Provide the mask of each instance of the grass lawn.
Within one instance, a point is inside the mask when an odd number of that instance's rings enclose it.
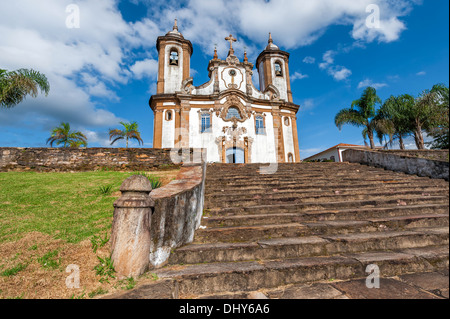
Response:
[[[113,212],[113,203],[120,195],[119,187],[125,179],[134,174],[130,172],[98,172],[60,173],[12,172],[0,173],[0,298],[87,298],[102,294],[115,289],[119,289],[122,284],[129,289],[133,284],[133,279],[121,284],[111,276],[105,276],[99,257],[105,260],[110,254],[108,240],[110,236]],[[69,274],[65,272],[67,266],[72,264],[80,265],[81,271],[81,287],[77,289],[68,289],[64,283]],[[160,179],[164,186],[176,177],[178,170],[148,172]]]

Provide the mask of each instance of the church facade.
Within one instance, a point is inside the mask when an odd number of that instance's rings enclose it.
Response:
[[[151,97],[149,104],[154,113],[154,148],[203,148],[207,150],[207,161],[222,163],[273,163],[300,162],[296,115],[300,107],[293,103],[289,74],[289,53],[282,51],[274,44],[270,35],[268,45],[260,54],[256,62],[256,68],[259,73],[260,85],[259,91],[254,85],[252,79],[254,64],[250,63],[245,52],[242,62],[235,54],[232,43],[236,41],[231,35],[224,40],[230,41],[230,49],[225,60],[220,59],[215,50],[213,59],[209,62],[208,69],[210,81],[200,86],[193,86],[193,79],[190,75],[190,59],[193,53],[192,43],[179,32],[176,21],[174,28],[164,36],[160,36],[157,41],[158,59],[159,66],[158,71],[157,93]]]

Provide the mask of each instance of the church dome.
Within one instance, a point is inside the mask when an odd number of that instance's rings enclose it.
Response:
[[[266,50],[279,50],[279,47],[273,43],[273,41],[271,33],[269,33],[269,39],[268,44],[266,48]]]
[[[168,32],[166,35],[167,36],[172,36],[179,37],[183,39],[184,39],[183,35],[178,31],[177,19],[175,19],[174,26],[173,25],[173,30]]]

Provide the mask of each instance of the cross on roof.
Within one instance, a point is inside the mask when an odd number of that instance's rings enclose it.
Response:
[[[225,40],[230,42],[230,51],[233,51],[233,47],[232,46],[233,42],[235,42],[238,40],[235,38],[230,34],[229,37],[225,38]]]

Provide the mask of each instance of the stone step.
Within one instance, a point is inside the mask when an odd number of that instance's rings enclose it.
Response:
[[[449,190],[449,184],[441,182],[440,180],[433,180],[429,180],[421,181],[421,183],[412,183],[408,181],[386,181],[376,184],[368,182],[360,181],[350,184],[337,183],[333,181],[328,183],[316,183],[312,181],[300,184],[298,183],[291,183],[282,185],[275,183],[260,185],[247,184],[244,186],[239,187],[235,186],[227,186],[219,185],[212,187],[207,187],[205,192],[206,196],[222,195],[227,194],[233,195],[237,193],[250,195],[254,194],[282,192],[289,192],[308,191],[313,192],[317,190],[329,190],[334,191],[344,189],[344,190],[359,189],[372,189],[375,187],[379,189],[388,188],[393,188],[397,187],[402,189],[409,187],[436,187]]]
[[[373,185],[368,185],[357,187],[331,187],[321,188],[323,187],[298,189],[287,188],[271,190],[261,188],[256,192],[254,191],[250,193],[248,191],[242,192],[219,192],[213,193],[205,192],[205,199],[210,201],[215,200],[223,201],[230,198],[237,199],[251,199],[255,196],[272,196],[272,198],[282,197],[287,195],[298,194],[304,195],[309,194],[314,194],[318,192],[327,192],[330,194],[340,195],[363,194],[370,194],[382,191],[383,192],[397,192],[416,191],[420,191],[421,193],[433,195],[434,191],[444,191],[449,192],[449,187],[429,185],[431,186],[421,185],[407,184],[397,187],[387,184],[383,184],[382,187],[378,187],[374,189]]]
[[[235,179],[235,178],[216,180],[214,181],[206,180],[206,187],[229,186],[242,186],[250,184],[256,186],[269,184],[284,185],[296,183],[310,183],[312,182],[320,184],[333,182],[343,185],[350,184],[354,182],[361,182],[363,179],[366,183],[368,182],[375,183],[407,181],[410,183],[421,183],[406,176],[394,176],[386,175],[382,176],[372,175],[354,175],[348,174],[344,176],[340,177],[329,176],[324,174],[319,176],[307,176],[303,177],[293,176],[289,178],[280,178],[276,177],[268,178],[256,178]]]
[[[246,196],[244,195],[236,197],[230,196],[227,199],[223,198],[219,200],[210,198],[209,196],[205,198],[205,206],[208,207],[220,208],[231,207],[244,207],[260,205],[275,205],[287,203],[318,202],[343,201],[373,200],[382,199],[406,199],[412,196],[417,197],[430,197],[432,193],[421,190],[409,190],[385,191],[375,190],[368,192],[355,192],[352,194],[331,193],[328,191],[318,191],[315,193],[300,193],[302,192],[288,194],[260,195]],[[449,192],[446,190],[435,190],[432,194],[435,196],[448,196]]]
[[[368,275],[366,271],[368,265],[378,265],[382,277],[397,276],[409,273],[420,272],[428,272],[445,269],[448,265],[449,246],[438,246],[434,247],[403,249],[395,251],[355,253],[324,257],[314,257],[261,261],[255,261],[224,263],[213,263],[193,265],[178,265],[161,269],[154,271],[155,275],[162,279],[171,278],[177,281],[179,294],[183,299],[193,295],[218,293],[222,292],[251,291],[267,288],[273,288],[285,285],[302,283],[315,282],[323,280],[344,280],[364,277]]]
[[[248,261],[255,260],[268,260],[307,257],[330,256],[345,253],[353,253],[410,248],[420,248],[437,245],[447,245],[449,241],[449,227],[439,228],[417,228],[409,230],[368,233],[357,233],[345,235],[318,236],[259,240],[254,242],[234,243],[199,244],[188,245],[178,249],[170,256],[169,264],[189,264]]]
[[[370,208],[362,209],[357,208],[351,209],[344,209],[336,211],[326,211],[328,210],[299,213],[277,213],[265,214],[243,215],[216,216],[212,217],[204,216],[202,221],[202,225],[208,227],[217,227],[250,226],[279,223],[289,223],[309,221],[355,220],[363,220],[371,218],[383,218],[400,216],[423,215],[448,215],[449,204],[429,204],[427,205],[397,206],[395,207]]]
[[[443,227],[449,225],[449,218],[448,214],[443,214],[439,215],[401,216],[394,217],[376,218],[364,220],[342,220],[320,221],[309,221],[303,222],[267,224],[262,225],[202,228],[195,233],[194,243],[232,243],[252,241],[263,239],[315,236],[342,234],[377,232],[388,230],[393,230],[416,227]]]
[[[290,172],[267,175],[242,173],[238,171],[228,175],[224,174],[215,174],[207,177],[207,182],[212,184],[216,182],[226,182],[252,180],[259,180],[264,181],[280,179],[285,180],[289,180],[313,178],[322,178],[326,177],[330,179],[343,179],[347,177],[363,177],[369,175],[374,178],[392,177],[401,178],[408,178],[412,180],[420,180],[420,177],[413,175],[407,175],[403,173],[397,173],[386,171],[344,171],[340,170],[335,172],[325,171],[315,171],[317,172],[305,171],[304,173],[300,174],[296,172]]]
[[[244,207],[233,207],[212,209],[207,207],[205,211],[206,216],[219,216],[242,215],[260,214],[281,213],[302,213],[310,211],[327,210],[337,210],[355,208],[366,208],[408,206],[430,204],[448,204],[448,196],[422,196],[416,197],[412,196],[401,200],[397,199],[380,199],[368,200],[342,201],[331,201],[327,202],[323,201],[287,204],[271,205],[259,205]]]
[[[264,181],[256,180],[252,181],[248,180],[239,182],[233,181],[229,183],[223,183],[219,182],[215,183],[207,183],[207,188],[216,189],[224,189],[224,186],[228,191],[241,187],[270,187],[283,186],[306,185],[310,187],[318,187],[331,184],[334,185],[340,185],[341,187],[350,186],[356,183],[367,185],[397,184],[404,183],[418,185],[426,185],[449,186],[444,180],[424,178],[424,180],[417,181],[413,181],[409,178],[405,177],[406,178],[396,177],[375,179],[367,177],[365,178],[348,178],[345,180],[341,179],[341,180],[334,179],[323,176],[322,178],[310,179],[298,179],[290,180],[276,179],[269,181]]]

